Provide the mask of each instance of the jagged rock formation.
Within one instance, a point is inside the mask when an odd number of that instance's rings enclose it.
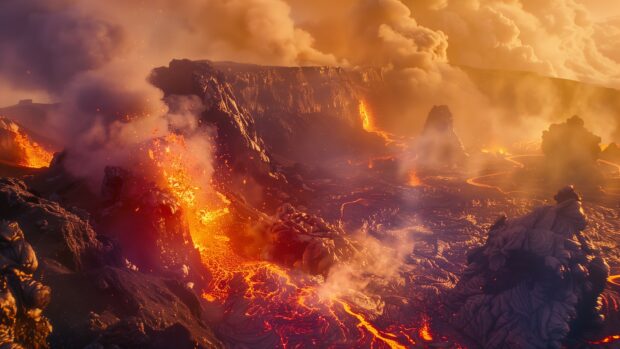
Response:
[[[105,235],[118,241],[125,257],[141,270],[171,275],[196,285],[203,285],[208,272],[202,265],[199,252],[195,247],[181,207],[173,196],[142,179],[137,178],[128,171],[117,167],[106,167],[101,192],[104,205],[98,218],[100,231]]]
[[[556,124],[552,124],[547,131],[543,131],[541,148],[546,160],[546,175],[551,180],[560,183],[578,183],[582,185],[595,185],[602,182],[602,176],[596,165],[596,161],[600,158],[601,154],[600,143],[602,139],[585,128],[583,120],[577,116],[573,116],[564,123]]]
[[[269,154],[275,155],[281,160],[306,163],[324,163],[326,159],[330,159],[368,151],[373,147],[382,146],[382,140],[377,135],[363,131],[358,107],[363,95],[366,75],[338,68],[324,67],[268,67],[244,64],[201,61],[173,60],[168,67],[154,69],[151,81],[168,95],[198,95],[203,101],[207,109],[203,114],[203,120],[215,124],[218,129],[218,137],[224,147],[221,151],[233,165],[241,161],[239,148],[226,148],[233,144],[248,146],[258,153],[255,157],[268,163]]]
[[[463,164],[468,156],[461,142],[454,129],[453,122],[453,116],[448,106],[442,105],[433,107],[426,120],[422,133],[415,142],[413,149],[415,157],[415,163],[419,166],[427,168],[452,168]]]
[[[571,186],[556,194],[557,205],[541,207],[520,218],[508,219],[504,216],[491,227],[485,245],[469,252],[467,269],[450,296],[449,303],[455,314],[452,323],[485,348],[560,348],[571,333],[602,322],[602,316],[598,314],[599,297],[605,286],[609,268],[599,251],[593,249],[581,232],[586,228],[586,218],[582,209],[580,199]]]
[[[222,347],[206,323],[207,319],[199,298],[187,283],[187,279],[172,273],[144,273],[127,264],[122,252],[112,238],[96,234],[89,221],[93,218],[86,212],[76,209],[74,213],[68,211],[55,202],[44,199],[32,193],[22,180],[2,178],[0,182],[0,218],[18,222],[28,240],[40,258],[41,271],[52,290],[53,296],[46,312],[54,328],[49,340],[52,347],[63,348],[120,348],[217,348]],[[185,254],[191,257],[191,250]],[[113,209],[110,214],[118,212]]]
[[[351,256],[354,250],[352,243],[345,237],[345,233],[333,225],[329,224],[319,217],[302,212],[289,205],[283,205],[277,211],[274,221],[267,225],[263,233],[268,244],[263,250],[263,258],[286,266],[298,268],[309,274],[318,275],[327,275],[331,267]]]

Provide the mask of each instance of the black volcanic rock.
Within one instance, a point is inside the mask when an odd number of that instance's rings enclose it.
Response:
[[[454,129],[453,122],[453,116],[448,106],[442,105],[433,107],[427,118],[422,132],[415,142],[413,149],[415,153],[415,161],[417,165],[422,167],[439,169],[444,168],[450,168],[461,165],[464,163],[468,156],[461,142]]]
[[[596,161],[600,158],[601,154],[600,143],[602,139],[585,128],[583,120],[577,116],[573,116],[563,123],[553,124],[549,127],[549,130],[543,132],[541,148],[545,156],[546,174],[551,180],[560,183],[577,183],[582,185],[595,184],[600,184],[602,181],[602,176],[596,165]]]
[[[46,312],[54,329],[49,339],[53,348],[128,348],[168,348],[172,346],[182,349],[199,348],[221,348],[222,344],[216,339],[206,322],[206,313],[198,296],[188,283],[188,278],[177,273],[157,270],[147,274],[125,264],[126,257],[108,237],[97,235],[88,220],[89,215],[76,209],[77,214],[68,211],[59,204],[34,195],[23,182],[17,179],[0,178],[0,218],[18,222],[40,259],[40,269],[46,284],[51,287],[53,296]],[[124,197],[123,186],[117,186],[117,195],[108,196],[108,219],[117,219],[126,202],[118,204]],[[163,256],[177,255],[189,260],[197,255],[193,246],[183,245]],[[202,272],[190,268],[190,274]],[[145,207],[146,214],[153,213],[157,208],[150,211]],[[166,211],[167,204],[159,208]]]
[[[0,178],[0,219],[10,220],[18,222],[40,257],[55,259],[65,267],[74,270],[79,270],[100,265],[106,248],[102,242],[98,240],[95,233],[89,224],[77,215],[66,210],[57,203],[43,199],[30,192],[24,182],[18,179]]]
[[[556,195],[557,205],[537,208],[531,213],[516,219],[501,218],[491,227],[487,241],[483,246],[470,251],[468,258],[468,266],[456,287],[452,291],[449,303],[455,314],[452,320],[454,325],[485,348],[538,348],[542,349],[562,348],[569,335],[573,335],[602,322],[603,317],[597,313],[600,309],[599,297],[605,287],[610,268],[582,234],[587,222],[580,200],[571,187],[567,187]]]

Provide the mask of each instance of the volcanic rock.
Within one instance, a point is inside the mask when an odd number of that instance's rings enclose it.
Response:
[[[372,147],[382,146],[383,142],[378,135],[363,131],[359,111],[359,105],[365,92],[363,79],[368,77],[337,67],[271,67],[223,62],[173,60],[168,67],[154,69],[151,81],[165,92],[166,96],[177,95],[195,95],[200,97],[206,107],[202,120],[214,124],[218,130],[218,143],[224,146],[222,153],[234,168],[249,155],[241,155],[244,147],[248,147],[257,153],[251,156],[268,163],[273,156],[288,161],[309,164],[323,164],[326,160],[368,152]]]
[[[9,178],[0,178],[0,219],[16,221],[25,232],[28,239],[32,244],[40,257],[55,259],[65,267],[72,270],[79,270],[100,265],[106,250],[105,244],[98,240],[94,231],[89,224],[73,213],[67,211],[57,203],[40,198],[29,191],[25,183],[21,180]]]
[[[46,313],[55,329],[49,338],[52,347],[65,348],[83,348],[88,344],[92,348],[168,348],[172,346],[183,348],[217,348],[222,347],[206,323],[206,313],[195,291],[189,287],[187,278],[170,271],[145,273],[124,262],[127,257],[109,237],[98,235],[87,220],[89,214],[81,213],[82,217],[67,210],[57,203],[42,198],[32,193],[23,181],[3,177],[0,181],[0,218],[18,222],[25,235],[40,258],[41,270],[46,282],[52,289],[53,296]],[[112,223],[118,223],[123,216],[127,203],[124,196],[131,187],[122,182],[115,190],[105,191],[110,206],[107,214]],[[154,214],[159,210],[169,212],[171,206],[162,204],[155,193],[146,191],[133,202],[142,204],[147,215]],[[169,255],[179,254],[190,260],[195,252],[193,245],[184,252],[179,245],[176,250]],[[122,177],[123,171],[110,169],[107,183],[114,182],[114,174]],[[156,230],[163,236],[171,236],[166,231]],[[154,226],[133,226],[148,229]],[[148,206],[147,202],[158,203]]]
[[[99,217],[101,232],[118,241],[124,255],[130,262],[141,270],[172,274],[198,285],[202,285],[208,273],[201,263],[200,255],[194,244],[181,207],[174,197],[151,183],[133,176],[130,172],[118,167],[106,167],[101,192],[104,203],[104,207]]]
[[[620,147],[615,143],[610,143],[601,154],[601,159],[602,159],[614,162],[620,163]]]
[[[353,251],[353,246],[343,231],[316,216],[305,213],[296,209],[290,205],[284,205],[278,209],[272,223],[268,225],[264,233],[269,244],[263,251],[263,258],[291,267],[296,267],[308,273],[316,275],[327,275],[330,268],[338,262],[351,255]]]
[[[596,161],[600,158],[601,154],[600,143],[602,139],[585,128],[583,120],[577,116],[573,116],[564,123],[556,124],[552,124],[548,130],[543,132],[541,148],[545,158],[547,177],[551,180],[560,183],[578,183],[582,185],[594,185],[602,182],[602,176],[596,165]]]
[[[582,209],[580,198],[570,186],[556,194],[557,205],[541,207],[522,217],[514,219],[501,218],[490,229],[486,243],[481,247],[471,250],[468,256],[468,265],[456,287],[452,291],[449,303],[455,314],[452,320],[454,325],[485,348],[561,348],[569,335],[603,321],[599,313],[599,297],[605,286],[609,267],[582,234],[587,221]]]
[[[454,129],[453,122],[453,116],[448,106],[434,106],[428,116],[421,134],[414,144],[413,150],[415,153],[415,161],[417,165],[426,168],[452,168],[462,165],[468,157],[461,142]]]

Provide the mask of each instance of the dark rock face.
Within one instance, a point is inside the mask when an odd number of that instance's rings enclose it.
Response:
[[[430,111],[421,134],[414,144],[415,162],[420,166],[430,168],[449,168],[462,165],[468,156],[461,142],[454,129],[452,114],[448,106],[436,106]]]
[[[291,162],[320,163],[330,159],[367,151],[382,144],[382,139],[375,134],[363,131],[359,111],[359,104],[365,91],[365,75],[340,68],[320,67],[267,67],[243,64],[202,61],[173,60],[168,67],[154,69],[151,81],[168,95],[195,95],[201,98],[206,107],[202,120],[216,125],[221,147],[219,153],[227,159],[233,168],[238,165],[243,168],[249,165],[239,163],[249,155],[240,156],[243,147],[248,147],[257,153],[252,156],[267,163],[273,155]]]
[[[104,206],[98,219],[101,232],[118,241],[124,255],[130,262],[141,270],[169,274],[201,286],[209,272],[202,266],[199,253],[195,247],[180,206],[173,196],[158,188],[153,184],[134,176],[126,170],[115,167],[106,167],[101,191]]]
[[[89,224],[77,215],[66,210],[57,203],[43,199],[30,192],[22,180],[7,178],[0,178],[0,219],[16,221],[26,233],[29,240],[33,242],[33,246],[40,257],[55,259],[65,267],[74,270],[79,270],[100,265],[106,248],[102,242],[98,240],[94,231]]]
[[[532,213],[516,219],[501,218],[491,227],[487,241],[483,246],[469,252],[468,265],[461,279],[450,295],[449,305],[454,311],[453,324],[485,348],[561,348],[570,333],[577,333],[585,328],[602,322],[602,316],[598,314],[600,296],[605,286],[610,268],[580,233],[586,226],[586,220],[579,198],[570,186],[556,195],[557,205],[537,208]]]
[[[578,183],[583,185],[590,183],[602,183],[602,178],[600,173],[596,166],[596,161],[601,157],[601,150],[599,145],[601,141],[600,137],[595,135],[585,128],[583,120],[577,116],[574,116],[563,123],[557,124],[552,124],[548,130],[543,132],[541,148],[546,158],[547,172],[547,176],[552,180],[565,183]]]
[[[98,235],[88,222],[89,214],[76,209],[73,214],[56,203],[36,196],[21,180],[2,178],[0,182],[0,218],[18,222],[28,240],[33,242],[32,246],[41,260],[40,270],[54,295],[45,313],[55,329],[48,339],[52,347],[63,348],[139,348],[218,348],[222,346],[207,326],[203,306],[189,283],[192,273],[190,266],[188,276],[167,270],[155,270],[148,274],[137,270],[133,265],[125,265],[124,256],[110,237]],[[120,221],[129,202],[124,199],[132,187],[115,179],[117,175],[124,179],[125,172],[117,169],[110,169],[104,192],[107,202],[107,219],[116,223]],[[143,196],[136,196],[136,203],[144,205],[145,215],[167,210],[169,219],[175,215],[169,211],[173,205],[164,205],[156,192],[145,191]],[[171,245],[178,249],[173,251],[171,246],[164,246],[166,253],[156,255],[163,262],[173,260],[181,255],[188,260],[194,257],[193,246],[183,252],[182,247]],[[148,234],[161,234],[155,240],[181,232],[163,225],[156,231],[154,225],[144,225],[133,228],[146,229]],[[123,230],[124,234],[137,234],[132,230]],[[31,330],[27,335],[33,338]]]

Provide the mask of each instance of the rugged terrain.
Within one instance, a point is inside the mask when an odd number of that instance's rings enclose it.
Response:
[[[52,300],[46,312],[54,328],[49,340],[54,348],[227,347],[231,348],[322,347],[422,348],[426,347],[475,348],[485,344],[484,325],[474,330],[456,326],[449,298],[467,268],[469,252],[487,243],[490,228],[503,213],[511,220],[531,212],[538,206],[550,205],[559,186],[523,192],[510,189],[511,177],[539,167],[536,161],[502,153],[464,152],[448,107],[437,107],[426,122],[435,142],[424,142],[424,153],[411,142],[371,128],[373,87],[382,82],[379,71],[351,71],[335,68],[283,68],[183,60],[155,70],[150,80],[165,92],[166,100],[173,105],[174,96],[194,96],[202,102],[201,125],[216,129],[213,186],[225,200],[220,224],[194,225],[191,211],[173,189],[139,176],[136,169],[107,167],[100,187],[93,188],[63,169],[63,157],[71,154],[58,153],[49,168],[0,180],[0,218],[18,222],[41,260],[41,276],[52,289]],[[583,235],[609,264],[612,274],[620,273],[620,215],[617,196],[577,187],[576,191],[587,190],[582,203],[587,223]],[[603,327],[587,329],[566,320],[567,331],[552,339],[573,348],[613,347],[619,342],[593,344],[619,333],[619,286],[608,283],[602,299]],[[448,162],[449,167],[424,166],[406,159],[432,152],[434,162]],[[605,176],[614,177],[620,173],[594,160]],[[201,246],[204,235],[214,236]],[[2,109],[8,118],[12,109]],[[485,166],[466,166],[478,162]]]

